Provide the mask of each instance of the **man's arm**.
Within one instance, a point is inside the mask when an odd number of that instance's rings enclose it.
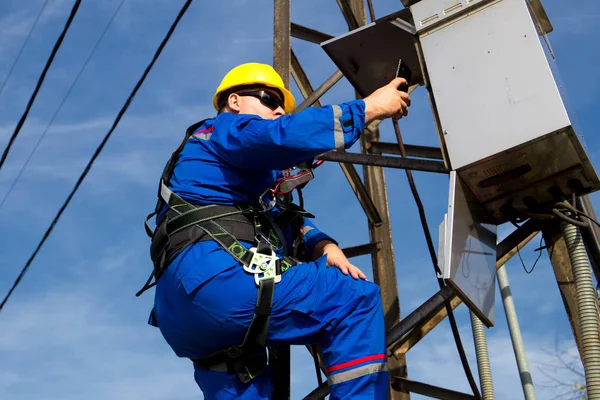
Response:
[[[317,108],[312,107],[297,114],[285,115],[274,120],[263,119],[256,115],[242,114],[237,115],[226,113],[219,116],[215,121],[215,130],[208,143],[219,157],[236,167],[248,170],[280,170],[289,168],[323,153],[336,149],[348,148],[354,144],[364,129],[365,111],[365,104],[363,100],[355,100],[350,102]]]
[[[355,279],[367,279],[365,274],[357,267],[350,263],[337,244],[334,240],[322,232],[309,220],[305,218],[305,223],[302,229],[302,233],[307,250],[311,256],[311,260],[315,260],[327,254],[327,265],[338,268],[345,275],[349,274]]]
[[[391,117],[396,120],[408,115],[408,108],[411,102],[408,93],[402,91],[398,91],[398,87],[408,82],[403,78],[394,78],[389,84],[378,89],[364,99],[365,103],[365,126],[374,120],[380,120]]]
[[[377,90],[363,100],[356,100],[340,104],[321,107],[311,107],[297,114],[285,115],[274,120],[267,120],[255,115],[224,113],[215,120],[215,131],[208,143],[220,157],[236,167],[249,170],[286,169],[313,158],[317,155],[336,149],[347,149],[355,143],[364,129],[366,123],[376,119],[382,119],[390,117],[399,118],[407,114],[410,101],[408,94],[398,91],[396,87],[407,82],[402,78],[396,78],[387,85]]]
[[[323,255],[327,255],[327,265],[338,268],[345,276],[349,274],[355,279],[361,279],[366,280],[367,278],[365,274],[357,267],[350,263],[350,262],[336,243],[327,240],[323,240],[316,245],[312,252],[313,259],[317,259]]]

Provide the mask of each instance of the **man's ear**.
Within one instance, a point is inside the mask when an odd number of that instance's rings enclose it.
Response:
[[[230,110],[239,113],[241,109],[241,100],[242,102],[241,96],[235,93],[231,93],[228,98],[228,102],[227,104]]]

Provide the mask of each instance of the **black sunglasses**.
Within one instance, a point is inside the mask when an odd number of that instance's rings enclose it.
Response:
[[[283,109],[284,107],[284,102],[280,98],[273,94],[269,92],[262,90],[258,90],[260,91],[242,92],[236,93],[240,96],[248,96],[253,97],[259,99],[261,103],[270,109],[275,110],[280,107]]]

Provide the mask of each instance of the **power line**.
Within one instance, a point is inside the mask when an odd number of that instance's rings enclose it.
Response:
[[[88,173],[96,159],[97,158],[128,108],[133,99],[160,55],[178,24],[191,4],[192,0],[186,0],[186,1],[154,55],[150,63],[147,67],[123,106],[119,112],[113,124],[96,150],[75,185],[73,189],[53,220],[36,249],[31,256],[24,267],[6,296],[0,305],[0,312],[20,282],[33,261],[35,257],[51,233],[54,227]]]
[[[16,58],[10,68],[8,73],[0,87],[0,96],[3,91],[7,82],[9,79],[16,65],[20,59],[21,55],[38,23],[43,12],[47,4],[47,0],[45,0],[40,10],[37,15],[35,20],[28,33],[28,34],[19,51]]]
[[[71,12],[63,30],[60,35],[55,44],[51,54],[47,61],[45,66],[38,80],[34,91],[26,107],[25,111],[21,117],[16,127],[0,160],[0,169],[1,169],[5,161],[14,141],[18,135],[26,119],[38,93],[42,85],[46,75],[61,44],[77,12],[81,2],[81,0],[76,0],[72,8]]]
[[[53,115],[41,136],[39,138],[21,169],[0,203],[0,209],[2,208],[14,188],[21,177],[23,173],[49,129],[52,125],[58,114],[61,110],[72,90],[80,78],[83,72],[105,36],[125,1],[126,0],[121,0],[121,1],[92,50],[79,71],[75,79],[64,96],[59,106]]]

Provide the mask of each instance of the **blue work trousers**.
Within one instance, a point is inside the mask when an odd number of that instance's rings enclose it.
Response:
[[[385,340],[384,321],[379,288],[376,284],[344,275],[336,268],[326,266],[326,256],[316,261],[297,265],[284,273],[281,282],[276,284],[268,334],[267,345],[288,344],[294,345],[321,344],[332,400],[343,399],[388,399],[388,379]],[[195,267],[189,264],[198,261],[184,251],[161,276],[157,286],[154,312],[160,329],[167,342],[180,357],[201,358],[229,346],[241,344],[252,319],[257,297],[257,288],[252,275],[244,271],[241,265],[235,264],[195,287],[187,280]],[[206,370],[195,367],[195,379],[207,400],[250,399],[270,399],[273,392],[272,374],[267,370],[245,385],[233,374]],[[231,257],[223,250],[223,260]],[[317,385],[307,387],[306,395]],[[180,273],[187,268],[190,272]]]

